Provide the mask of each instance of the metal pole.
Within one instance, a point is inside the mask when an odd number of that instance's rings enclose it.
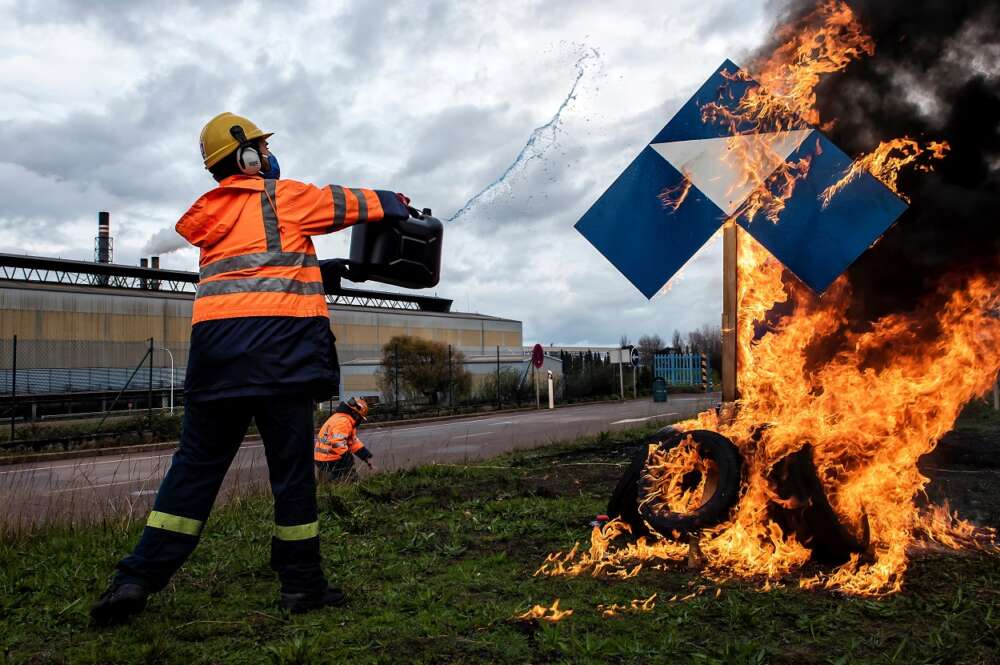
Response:
[[[496,356],[497,360],[496,369],[496,384],[497,402],[498,410],[502,409],[500,386],[500,348],[497,344],[496,351]]]
[[[170,391],[169,412],[172,416],[174,412],[174,385],[175,387],[174,378],[174,358],[171,351],[165,347],[161,347],[160,350],[164,351],[168,354],[170,361]]]
[[[624,383],[623,376],[622,353],[622,349],[619,349],[619,367],[620,389],[620,395],[621,401],[624,401]]]
[[[636,367],[634,364],[632,368],[633,370],[633,399],[637,399],[637,388],[636,371]]]
[[[152,390],[153,374],[154,352],[154,338],[150,337],[149,340],[149,349],[148,353],[149,357],[149,367],[147,393],[147,416],[151,427],[152,423]]]
[[[394,347],[394,363],[395,369],[394,376],[395,382],[394,390],[395,392],[394,397],[396,414],[398,415],[399,411],[399,371],[398,342]]]
[[[448,399],[449,407],[453,407],[453,384],[452,351],[451,345],[448,345]]]
[[[538,373],[533,363],[532,367],[532,371],[534,384],[536,395],[536,410],[540,408],[540,394],[538,377]]]
[[[15,436],[16,402],[16,389],[17,367],[17,335],[14,334],[12,348],[12,365],[11,406],[10,429],[10,441],[13,443]]]

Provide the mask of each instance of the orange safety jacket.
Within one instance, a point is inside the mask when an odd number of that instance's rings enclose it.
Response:
[[[200,277],[191,324],[220,319],[266,316],[301,317],[329,316],[312,236],[333,232],[358,223],[382,220],[384,214],[380,198],[374,190],[350,188],[333,185],[322,188],[292,180],[269,180],[248,176],[231,176],[196,201],[176,225],[177,232],[200,249]]]
[[[363,460],[371,458],[371,454],[357,436],[357,426],[353,417],[345,413],[334,413],[322,426],[316,438],[314,456],[316,462],[336,462],[342,459],[345,455],[354,454]]]

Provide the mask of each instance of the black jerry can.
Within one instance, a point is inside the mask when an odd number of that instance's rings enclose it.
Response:
[[[439,283],[443,236],[443,223],[432,215],[429,208],[422,212],[411,210],[411,215],[407,220],[388,222],[375,222],[352,227],[350,263],[353,281],[370,280],[415,289],[434,287]]]

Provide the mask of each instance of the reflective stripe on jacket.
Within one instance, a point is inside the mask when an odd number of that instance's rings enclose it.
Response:
[[[344,413],[334,413],[322,426],[316,438],[315,447],[315,462],[335,462],[349,454],[356,454],[362,459],[367,459],[371,457],[371,453],[367,450],[357,436],[357,427],[353,417]]]
[[[335,185],[322,188],[292,180],[265,180],[257,177],[231,176],[200,198],[176,224],[177,232],[201,250],[199,283],[191,323],[243,317],[278,316],[302,317],[329,316],[312,236],[333,232],[358,223],[381,220],[384,216],[382,198],[374,190],[345,188]]]

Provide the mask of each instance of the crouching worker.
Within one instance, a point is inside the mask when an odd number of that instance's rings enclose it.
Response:
[[[144,609],[149,594],[161,590],[194,550],[227,471],[253,420],[262,438],[274,503],[274,522],[269,563],[280,579],[280,605],[295,613],[343,603],[343,593],[329,586],[322,570],[313,463],[314,400],[326,400],[338,389],[339,371],[321,273],[312,238],[360,223],[407,219],[409,214],[401,196],[385,191],[330,186],[318,187],[293,180],[261,176],[263,162],[269,158],[268,135],[247,119],[226,112],[212,119],[201,132],[201,150],[205,165],[219,185],[198,199],[176,225],[177,232],[200,250],[200,280],[193,306],[191,339],[185,385],[185,412],[180,442],[135,550],[119,562],[112,584],[91,609],[92,620],[99,625],[119,624]]]
[[[367,420],[368,406],[364,399],[351,398],[348,402],[341,402],[334,413],[324,424],[316,437],[315,450],[315,460],[319,481],[328,482],[338,480],[353,480],[357,478],[353,459],[355,455],[373,469],[372,454],[362,443],[357,434],[357,425]]]

